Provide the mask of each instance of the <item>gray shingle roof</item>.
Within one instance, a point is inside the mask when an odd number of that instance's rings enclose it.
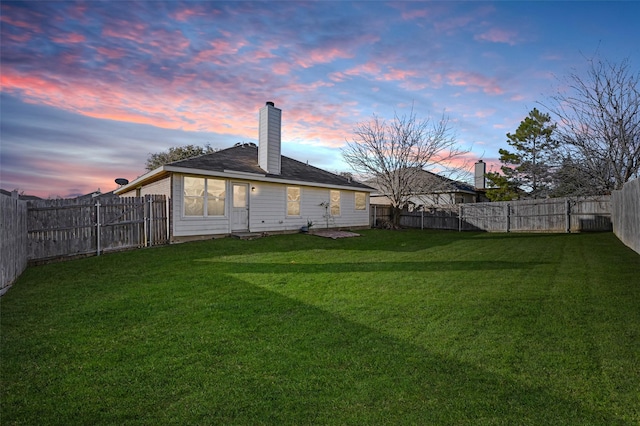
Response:
[[[234,171],[264,175],[275,180],[296,181],[302,184],[307,183],[355,187],[369,190],[373,188],[366,185],[329,172],[285,156],[281,156],[281,174],[267,174],[258,164],[258,147],[254,144],[242,144],[212,153],[189,159],[168,163],[169,166],[219,172]]]
[[[414,194],[443,193],[446,192],[462,192],[475,193],[476,191],[472,185],[445,177],[426,170],[419,170],[410,178],[411,184],[415,187],[409,188]],[[378,182],[375,178],[365,182],[383,194],[391,192],[385,185],[386,180],[382,178],[382,182]]]

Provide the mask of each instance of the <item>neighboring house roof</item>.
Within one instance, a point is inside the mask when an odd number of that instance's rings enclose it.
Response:
[[[424,170],[419,170],[414,177],[411,178],[413,184],[410,192],[415,195],[450,193],[462,193],[476,194],[477,191],[473,185],[458,181]],[[384,195],[390,192],[388,188],[386,188],[384,183],[380,183],[375,178],[364,182],[378,190],[379,195]]]
[[[116,197],[118,196],[114,194],[114,191],[110,191],[106,193],[102,193],[99,188],[96,191],[86,194],[75,197],[77,199],[88,199],[103,198]]]
[[[41,198],[36,196],[23,194],[18,194],[18,199],[23,200],[40,200]],[[2,189],[0,189],[0,193],[4,195],[11,196],[12,196],[12,192]]]
[[[281,156],[281,174],[267,174],[258,164],[258,147],[251,143],[245,143],[209,154],[170,163],[146,174],[123,186],[114,192],[119,193],[129,191],[143,183],[152,181],[165,176],[171,172],[199,174],[214,176],[242,178],[258,181],[263,181],[283,183],[296,183],[302,185],[340,187],[371,192],[374,188],[346,177],[335,174],[285,156]]]

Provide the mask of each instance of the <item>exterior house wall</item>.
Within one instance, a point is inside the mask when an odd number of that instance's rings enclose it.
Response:
[[[118,194],[119,197],[135,197],[136,195],[136,191],[135,189],[133,190]]]
[[[145,185],[140,188],[136,188],[118,195],[121,197],[138,197],[148,195],[164,195],[168,198],[172,197],[171,196],[171,176],[159,180]]]
[[[164,195],[168,198],[172,197],[171,196],[171,180],[170,176],[152,183],[141,188],[140,195],[138,196],[153,195]]]
[[[327,210],[319,204],[329,201],[330,189],[305,186],[293,184],[289,185],[237,179],[226,179],[225,215],[218,217],[185,217],[183,205],[183,175],[175,174],[173,181],[173,237],[189,237],[211,235],[225,235],[231,233],[231,188],[233,183],[246,183],[249,187],[249,232],[295,232],[310,221],[314,222],[314,228],[369,227],[369,206],[368,193],[364,191],[366,197],[365,210],[355,210],[355,193],[359,191],[340,190],[341,196],[340,216],[325,218]],[[287,186],[295,186],[301,188],[300,207],[300,216],[287,216]]]
[[[175,174],[173,181],[172,217],[173,225],[173,236],[190,236],[226,234],[230,232],[229,228],[229,182],[227,182],[225,205],[225,216],[215,217],[185,217],[183,203],[184,198],[183,183],[183,175]]]

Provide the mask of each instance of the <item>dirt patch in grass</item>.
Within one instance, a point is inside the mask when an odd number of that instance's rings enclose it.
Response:
[[[318,231],[313,233],[313,235],[321,237],[329,238],[334,239],[342,238],[357,237],[361,235],[356,233],[345,231],[325,230],[327,231]]]

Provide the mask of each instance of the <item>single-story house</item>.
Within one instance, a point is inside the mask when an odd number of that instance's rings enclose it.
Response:
[[[275,107],[273,102],[268,102],[259,110],[259,144],[243,143],[209,154],[167,164],[145,174],[114,191],[120,196],[142,196],[150,194],[163,194],[171,200],[172,242],[244,232],[258,233],[267,232],[296,232],[311,221],[314,228],[369,228],[369,195],[374,189],[344,176],[337,175],[285,156],[281,156],[281,109]]]
[[[412,193],[408,194],[406,207],[411,210],[421,207],[433,207],[441,205],[482,202],[487,201],[484,185],[485,164],[481,159],[475,165],[474,185],[451,179],[435,173],[420,169],[410,169],[402,171],[404,180],[410,182]],[[371,205],[392,205],[388,195],[392,192],[386,186],[387,179],[373,179],[364,182],[377,190],[370,195]]]

